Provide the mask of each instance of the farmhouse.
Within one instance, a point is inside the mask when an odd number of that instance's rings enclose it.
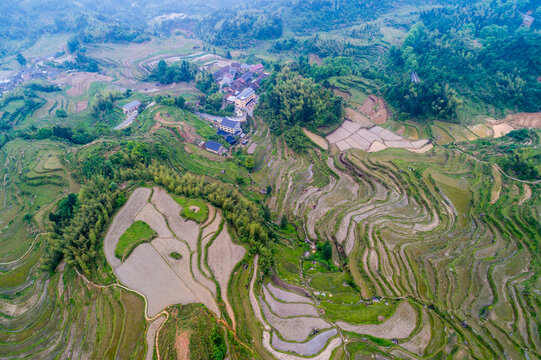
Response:
[[[137,112],[138,111],[141,104],[138,100],[135,100],[121,107],[124,114],[129,115],[131,115]]]
[[[219,128],[219,129],[224,131],[225,132],[230,134],[234,134],[240,131],[240,122],[231,120],[230,119],[224,118],[221,122]]]
[[[205,145],[205,149],[210,152],[220,155],[222,155],[225,151],[225,149],[222,144],[212,141],[208,141]]]
[[[263,65],[261,64],[256,64],[258,65],[253,65],[250,67],[250,71],[253,73],[261,73],[264,69]]]
[[[235,102],[235,106],[239,109],[245,109],[247,104],[251,102],[256,97],[255,92],[252,88],[249,87],[245,89],[237,96],[237,98]]]

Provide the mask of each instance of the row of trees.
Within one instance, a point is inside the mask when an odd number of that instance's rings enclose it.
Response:
[[[86,276],[90,277],[97,266],[97,262],[100,256],[101,238],[102,233],[108,223],[113,212],[124,203],[125,199],[122,192],[108,180],[102,177],[95,177],[84,186],[78,196],[79,207],[67,215],[72,219],[64,217],[58,218],[56,214],[51,218],[55,223],[55,231],[47,237],[47,245],[42,267],[49,271],[53,271],[64,259],[69,266],[78,267]]]
[[[170,192],[179,195],[197,198],[202,198],[223,210],[224,217],[235,231],[241,241],[256,248],[264,247],[268,240],[268,233],[266,229],[262,224],[262,219],[260,211],[257,205],[243,196],[239,191],[234,188],[207,181],[202,177],[197,177],[188,173],[181,176],[173,171],[169,168],[154,161],[148,168],[148,173],[155,183],[163,186]]]

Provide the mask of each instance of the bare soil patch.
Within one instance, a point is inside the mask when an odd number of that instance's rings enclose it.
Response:
[[[171,122],[167,121],[162,118],[161,113],[157,112],[155,116],[155,121],[163,126],[166,126],[176,128],[180,136],[186,141],[190,143],[201,139],[197,134],[193,127],[183,122]]]
[[[166,191],[155,186],[151,201],[156,207],[159,212],[165,215],[170,228],[175,233],[176,237],[187,242],[192,252],[197,250],[197,241],[199,234],[199,226],[196,222],[182,218],[180,215],[182,208]]]
[[[310,301],[311,296],[310,292],[303,288],[302,287],[287,283],[278,277],[274,274],[273,274],[271,278],[272,284],[269,284],[269,289],[273,294],[274,296],[274,292],[271,290],[274,286],[271,285],[275,285],[277,286],[295,293],[301,295],[305,301]]]
[[[348,100],[351,98],[351,93],[348,91],[343,91],[337,88],[333,88],[333,92],[336,96],[341,97],[347,101]]]
[[[175,343],[174,347],[176,351],[177,356],[177,360],[189,360],[189,355],[190,333],[187,331],[183,331],[181,332],[176,334]]]
[[[305,297],[297,294],[298,293],[289,292],[275,286],[271,283],[265,286],[265,287],[275,298],[285,302],[296,303],[312,303],[312,301]]]
[[[541,128],[541,111],[536,113],[519,113],[508,116],[504,121],[516,127],[525,128]]]
[[[168,306],[180,303],[181,304],[195,303],[199,301],[186,284],[182,282],[179,276],[164,260],[151,244],[145,243],[136,248],[130,256],[116,269],[116,273],[120,281],[129,287],[136,290],[145,295],[147,299],[147,315],[150,317],[154,316]]]
[[[496,125],[493,125],[492,127],[494,134],[494,138],[498,138],[504,136],[510,132],[514,130],[514,127],[509,124],[504,122]]]
[[[523,195],[520,200],[518,204],[518,205],[522,205],[525,202],[531,199],[532,193],[531,187],[528,185],[524,183],[523,184]]]
[[[120,260],[115,257],[115,250],[120,237],[129,227],[133,222],[135,217],[143,208],[146,205],[151,193],[151,189],[145,188],[137,188],[132,194],[124,206],[115,217],[104,240],[104,252],[107,260],[114,270],[120,265]]]
[[[166,262],[171,269],[176,273],[178,278],[190,291],[194,295],[198,302],[205,304],[209,310],[210,310],[220,317],[220,312],[218,307],[210,290],[205,287],[194,279],[191,270],[191,257],[190,252],[186,244],[176,239],[155,239],[151,244]],[[172,252],[176,252],[182,255],[182,259],[173,259],[168,255]],[[159,272],[154,275],[160,276]]]
[[[500,196],[501,191],[502,187],[502,177],[501,173],[498,168],[495,164],[492,164],[492,173],[494,180],[493,187],[492,185],[491,198],[490,203],[492,204],[496,203]]]
[[[145,205],[143,209],[138,213],[134,220],[137,221],[142,221],[148,224],[151,228],[157,232],[159,237],[165,238],[169,238],[173,237],[173,236],[168,227],[163,216],[156,209],[153,204],[149,204]]]
[[[362,113],[368,116],[370,120],[377,124],[381,124],[387,121],[388,117],[388,110],[386,105],[383,99],[374,95],[370,95],[361,106],[359,109]]]
[[[306,136],[317,145],[323,149],[327,151],[329,146],[326,139],[310,131],[303,127],[303,131]]]
[[[377,126],[367,127],[362,127],[358,124],[347,120],[342,123],[342,126],[326,137],[327,141],[332,145],[336,145],[340,151],[345,151],[352,148],[363,150],[369,152],[374,152],[384,150],[388,148],[400,148],[412,150],[419,150],[428,144],[428,139],[411,141],[387,129]],[[428,151],[428,149],[423,149],[423,151]]]
[[[393,316],[383,323],[375,325],[353,325],[340,321],[335,324],[345,331],[354,332],[360,334],[365,334],[386,339],[399,339],[408,338],[416,326],[417,314],[411,305],[404,301],[397,308]]]
[[[374,124],[371,120],[361,113],[352,108],[346,106],[345,111],[345,115],[346,119],[358,124],[364,127],[368,127],[373,125]]]

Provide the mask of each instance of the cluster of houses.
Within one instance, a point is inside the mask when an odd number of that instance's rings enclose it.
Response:
[[[0,96],[2,96],[6,93],[12,90],[19,85],[29,82],[39,80],[50,80],[57,76],[60,72],[60,70],[51,66],[47,65],[47,63],[54,60],[57,56],[56,53],[43,56],[30,58],[27,67],[23,68],[15,74],[7,72],[4,72],[4,76],[0,74]]]
[[[255,104],[256,96],[255,92],[260,86],[262,81],[269,76],[264,72],[264,68],[262,64],[253,65],[243,64],[237,62],[233,62],[228,66],[222,68],[213,73],[213,77],[219,84],[221,90],[225,93],[227,104],[234,104],[236,113],[239,114],[252,111]]]
[[[216,122],[215,126],[218,130],[217,131],[217,135],[222,136],[225,140],[225,141],[231,145],[236,145],[239,141],[243,141],[244,144],[248,140],[243,140],[246,136],[243,132],[240,125],[240,121],[232,120],[228,118],[223,118]],[[206,150],[219,155],[223,155],[227,153],[227,148],[222,144],[218,142],[212,141],[208,141],[208,142],[201,144]]]

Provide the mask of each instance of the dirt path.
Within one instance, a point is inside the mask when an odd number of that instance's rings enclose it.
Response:
[[[329,145],[327,141],[324,137],[318,135],[310,131],[303,127],[303,131],[306,136],[313,142],[320,147],[325,150],[328,150]]]

